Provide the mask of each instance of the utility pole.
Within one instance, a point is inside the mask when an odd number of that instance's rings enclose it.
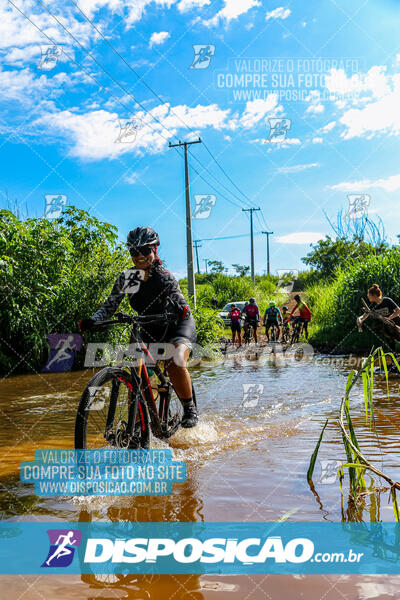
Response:
[[[247,209],[242,209],[243,212],[250,212],[250,227],[251,249],[251,277],[254,284],[255,279],[254,268],[254,249],[253,228],[253,212],[261,210],[260,208],[251,208]]]
[[[193,245],[192,232],[191,211],[190,198],[189,175],[188,156],[187,147],[193,144],[201,143],[200,137],[197,141],[189,142],[181,142],[180,139],[178,144],[172,144],[169,141],[169,148],[184,146],[185,174],[185,187],[186,209],[186,231],[187,253],[187,264],[188,286],[188,295],[192,300],[195,307],[196,305],[196,294],[194,273],[193,260]]]
[[[208,270],[207,272],[208,259],[203,259],[205,263],[205,271],[207,274]]]
[[[198,243],[202,240],[194,240],[194,246],[196,254],[197,272],[199,274],[200,274],[199,259],[198,252],[198,248],[203,247]]]
[[[267,235],[267,275],[270,275],[270,261],[269,242],[269,236],[273,234],[274,232],[263,231],[260,233]]]

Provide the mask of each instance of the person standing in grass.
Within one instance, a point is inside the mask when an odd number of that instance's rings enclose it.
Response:
[[[232,332],[232,344],[234,345],[235,341],[236,333],[238,338],[238,347],[241,347],[242,343],[241,336],[241,322],[240,320],[241,316],[241,312],[239,308],[235,304],[231,304],[230,313],[229,311],[229,316],[231,323],[230,327]]]

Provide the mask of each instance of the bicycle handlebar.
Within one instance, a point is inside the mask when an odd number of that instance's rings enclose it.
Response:
[[[108,320],[96,322],[92,328],[103,327],[108,325],[117,324],[121,324],[125,323],[134,325],[135,324],[139,325],[143,323],[160,322],[167,322],[178,318],[175,313],[165,313],[150,315],[130,315],[121,312],[115,314],[115,319]]]

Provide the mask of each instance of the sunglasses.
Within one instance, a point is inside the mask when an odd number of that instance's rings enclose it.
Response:
[[[152,246],[146,245],[148,246],[144,246],[135,248],[130,248],[130,254],[132,257],[136,257],[140,255],[143,256],[149,256],[153,250]]]

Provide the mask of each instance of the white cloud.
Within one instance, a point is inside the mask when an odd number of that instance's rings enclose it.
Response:
[[[258,0],[224,0],[224,7],[219,11],[210,19],[201,21],[202,24],[208,27],[211,26],[216,26],[220,21],[224,21],[227,25],[231,21],[236,19],[243,14],[245,14],[252,8],[261,6],[261,2]]]
[[[268,114],[273,117],[281,107],[278,107],[278,98],[277,94],[269,94],[265,100],[261,99],[257,99],[247,102],[244,112],[240,119],[240,124],[243,128],[247,129],[252,127]]]
[[[277,169],[278,173],[287,174],[297,173],[308,169],[313,168],[320,166],[319,163],[309,163],[307,164],[301,164],[297,165],[285,166],[280,167]]]
[[[202,7],[210,4],[212,0],[180,0],[177,6],[178,10],[183,13],[197,7],[202,8]]]
[[[10,4],[3,2],[0,6],[0,49],[13,48],[23,48],[33,44],[42,45],[51,43],[44,35]],[[35,2],[35,6],[30,0],[20,0],[17,4],[21,11],[30,16],[33,22],[58,44],[64,45],[71,43],[71,38],[62,28],[58,26],[54,18],[42,9]],[[59,3],[57,7],[52,4],[51,10],[61,21],[67,29],[85,45],[95,37],[96,33],[87,21],[79,20],[74,16],[72,9],[68,9],[65,5]]]
[[[164,150],[169,138],[175,137],[180,129],[186,124],[193,129],[199,131],[204,128],[211,127],[217,130],[226,130],[231,128],[228,119],[230,115],[229,109],[223,110],[216,105],[189,107],[185,105],[171,107],[168,103],[158,106],[146,113],[142,111],[135,113],[134,118],[139,124],[135,140],[131,143],[120,143],[116,141],[120,132],[120,115],[113,111],[95,110],[79,114],[70,110],[48,113],[34,121],[32,128],[46,135],[50,131],[53,138],[57,136],[69,146],[69,155],[85,160],[115,159],[127,153],[133,153],[141,155],[147,152],[153,154]]]
[[[320,101],[320,92],[317,90],[312,90],[306,100],[308,106],[306,110],[306,113],[317,114],[324,112],[324,107],[322,103]]]
[[[381,178],[382,179],[372,180],[366,179],[350,182],[343,182],[328,187],[331,189],[350,193],[355,192],[355,193],[368,191],[372,188],[379,189],[389,192],[397,191],[400,187],[400,174],[390,176],[385,179]]]
[[[164,43],[170,36],[169,32],[164,31],[160,32],[153,32],[150,38],[149,47],[151,48],[156,45],[160,45]]]
[[[335,127],[336,123],[335,121],[332,121],[322,128],[322,130],[324,133],[328,133],[330,131]]]
[[[307,244],[312,244],[317,243],[321,239],[323,239],[326,235],[318,232],[297,232],[278,237],[276,241],[283,244],[296,244],[300,245]]]
[[[318,144],[323,142],[323,138],[321,137],[313,137],[312,139],[312,143],[314,144]]]
[[[288,18],[291,13],[291,11],[289,8],[279,7],[267,13],[266,14],[266,19],[267,21],[271,19],[284,19]]]

